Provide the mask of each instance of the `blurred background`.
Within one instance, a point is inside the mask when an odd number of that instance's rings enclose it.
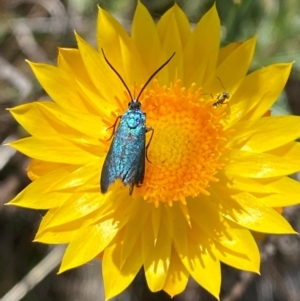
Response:
[[[130,32],[130,26],[137,1],[129,0],[0,0],[0,142],[4,143],[27,135],[5,109],[30,101],[37,100],[45,95],[24,59],[55,64],[59,47],[76,47],[73,31],[74,29],[91,44],[95,45],[96,22],[98,5],[112,13]],[[56,276],[63,248],[44,245],[32,242],[44,212],[3,206],[29,183],[25,169],[29,162],[26,157],[3,145],[0,149],[0,301],[35,301],[39,300],[50,301],[100,301],[104,300],[102,282],[99,261],[94,261],[82,267]],[[177,4],[184,10],[193,26],[210,7],[216,2],[222,25],[222,44],[248,39],[254,35],[258,35],[258,42],[252,66],[252,70],[277,62],[286,62],[295,61],[291,75],[284,91],[273,109],[273,114],[293,114],[300,115],[300,0],[177,0]],[[262,255],[261,276],[235,270],[223,265],[222,270],[223,280],[221,294],[221,301],[300,301],[300,239],[296,236],[269,236],[259,244]],[[171,300],[164,292],[153,294],[149,293],[142,272],[123,294],[112,300]],[[191,280],[185,292],[172,300],[196,301],[216,300]],[[148,8],[156,21],[175,2],[168,0],[142,0],[141,2]],[[298,205],[285,210],[284,214],[296,230],[300,232],[300,211]]]

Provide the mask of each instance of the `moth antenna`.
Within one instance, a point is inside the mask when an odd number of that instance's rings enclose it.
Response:
[[[109,66],[115,73],[121,81],[126,89],[131,99],[132,102],[133,99],[132,95],[131,93],[123,78],[122,77],[112,65],[108,60],[106,56],[105,55],[103,48],[101,48],[101,50],[103,54],[104,58],[106,62]]]
[[[173,57],[175,54],[175,52],[174,52],[169,59],[158,68],[149,78],[142,88],[138,95],[136,100],[139,100],[139,98],[144,90],[150,82],[158,72],[166,66]]]

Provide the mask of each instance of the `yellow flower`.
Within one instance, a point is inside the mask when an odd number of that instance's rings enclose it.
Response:
[[[76,34],[78,49],[60,49],[57,67],[44,64],[29,63],[36,76],[53,101],[34,102],[11,109],[13,116],[32,136],[12,143],[13,147],[32,158],[27,171],[32,183],[10,203],[24,207],[49,210],[42,220],[35,241],[52,244],[68,244],[59,272],[82,265],[96,257],[102,258],[106,297],[110,298],[122,292],[133,280],[143,266],[149,288],[152,292],[163,290],[172,296],[183,291],[190,276],[217,298],[221,281],[220,262],[241,269],[258,273],[260,261],[258,248],[251,231],[266,233],[296,233],[276,208],[299,203],[300,184],[286,176],[300,170],[299,143],[293,141],[300,136],[299,116],[270,116],[269,110],[283,88],[290,72],[291,64],[275,64],[247,74],[254,50],[255,38],[242,43],[234,43],[220,49],[220,24],[215,5],[200,21],[192,32],[187,18],[176,4],[165,13],[156,25],[143,5],[138,2],[130,37],[118,22],[104,10],[99,9],[97,51]],[[154,129],[153,139],[148,149],[144,182],[140,187],[134,187],[133,194],[117,180],[105,195],[100,193],[100,176],[104,160],[111,144],[112,129],[108,129],[127,108],[130,97],[120,80],[105,61],[100,49],[103,49],[109,61],[120,74],[133,94],[136,96],[151,74],[176,51],[174,58],[155,77],[140,97],[142,111],[147,114],[146,126]],[[230,92],[230,99],[222,100],[223,86]],[[152,134],[146,134],[148,142]]]

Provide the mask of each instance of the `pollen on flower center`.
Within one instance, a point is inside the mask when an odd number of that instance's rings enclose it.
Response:
[[[224,129],[223,119],[226,111],[222,108],[213,108],[213,100],[206,100],[201,97],[201,89],[195,91],[193,84],[188,90],[182,87],[179,79],[168,88],[162,87],[154,80],[154,88],[145,92],[142,102],[143,111],[147,113],[147,126],[154,128],[153,138],[147,152],[150,162],[146,162],[146,170],[143,185],[136,189],[136,193],[158,206],[160,202],[165,202],[171,205],[173,201],[180,201],[185,203],[185,198],[189,196],[195,197],[201,194],[209,194],[207,190],[211,181],[218,181],[214,176],[223,164],[220,159],[221,155],[226,149],[227,133]]]

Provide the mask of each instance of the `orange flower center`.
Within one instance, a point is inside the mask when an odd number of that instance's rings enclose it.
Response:
[[[215,175],[224,163],[219,159],[226,149],[228,132],[224,130],[224,121],[226,105],[222,105],[218,107],[213,106],[214,100],[206,100],[201,97],[201,89],[195,91],[195,84],[188,89],[182,87],[179,79],[168,88],[159,86],[158,82],[154,80],[154,88],[145,92],[142,101],[142,109],[147,115],[147,126],[154,128],[154,135],[147,152],[150,162],[146,162],[146,170],[143,185],[135,189],[135,195],[139,195],[158,206],[160,202],[165,202],[171,205],[173,201],[185,202],[186,197],[190,196],[194,197],[200,194],[209,195],[207,189],[211,181],[217,181]],[[152,133],[147,133],[148,141]]]

